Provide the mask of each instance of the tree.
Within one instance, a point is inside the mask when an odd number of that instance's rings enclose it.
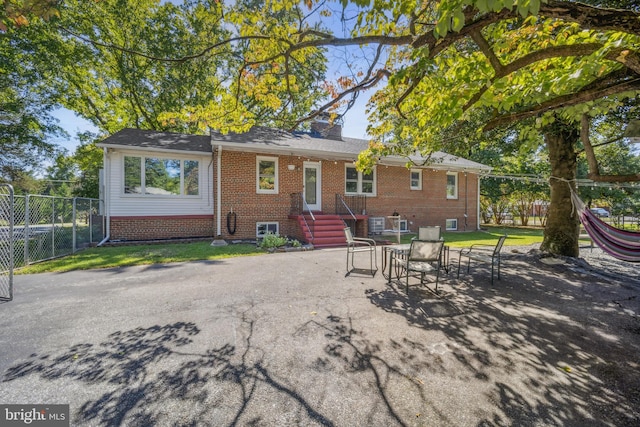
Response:
[[[76,165],[78,171],[77,180],[77,184],[74,188],[73,195],[77,197],[92,198],[100,198],[99,179],[99,172],[103,165],[103,153],[101,149],[95,145],[100,139],[95,135],[89,132],[86,132],[78,135],[80,143],[73,155],[73,159]]]
[[[43,157],[52,157],[56,147],[49,141],[52,137],[65,135],[51,114],[55,104],[52,94],[42,80],[42,75],[28,65],[27,55],[18,47],[12,36],[14,29],[0,33],[0,152],[0,181],[13,182],[20,176],[28,176],[30,171],[38,167]]]
[[[66,197],[71,197],[75,183],[76,171],[76,166],[72,157],[67,155],[66,151],[62,151],[56,157],[54,163],[46,168],[46,173],[44,179],[45,186],[44,194],[53,196]]]
[[[263,67],[259,64],[245,64],[238,60],[238,56],[251,57],[247,43],[240,39],[210,55],[211,44],[232,39],[229,20],[233,19],[268,30],[251,10],[257,6],[248,0],[237,3],[236,10],[225,17],[222,2],[215,0],[189,1],[180,6],[158,0],[103,0],[99,2],[68,0],[59,5],[59,17],[45,21],[40,20],[15,32],[24,52],[29,52],[32,66],[42,72],[58,94],[59,103],[90,121],[104,133],[113,133],[125,127],[196,133],[208,131],[210,125],[224,131],[243,128],[258,123],[265,125],[283,125],[294,112],[308,111],[319,96],[324,93],[316,82],[323,77],[324,66],[321,55],[305,55],[304,60],[292,61],[278,71],[269,63],[268,90],[252,81],[252,76]],[[270,16],[270,24],[295,22],[299,16],[281,9]],[[235,76],[227,71],[244,67],[241,76],[249,87],[239,87]],[[295,74],[295,79],[281,80],[286,71]],[[266,42],[260,51],[270,48]]]

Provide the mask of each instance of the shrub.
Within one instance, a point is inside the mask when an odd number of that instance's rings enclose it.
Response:
[[[298,248],[302,246],[300,242],[298,240],[294,239],[290,239],[289,242],[290,245],[295,248]]]
[[[286,237],[282,237],[278,234],[269,233],[264,236],[262,241],[260,247],[264,249],[276,248],[287,245],[288,240]]]

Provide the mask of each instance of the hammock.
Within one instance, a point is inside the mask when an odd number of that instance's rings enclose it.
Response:
[[[582,224],[586,232],[597,246],[610,255],[618,259],[630,262],[640,262],[640,233],[618,229],[608,224],[601,220],[587,208],[575,191],[571,187],[571,196],[573,205],[576,209]]]

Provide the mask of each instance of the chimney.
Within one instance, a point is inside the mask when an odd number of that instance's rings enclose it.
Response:
[[[336,117],[331,123],[329,113],[323,112],[314,118],[314,119],[311,123],[311,131],[312,135],[335,140],[342,140],[342,125],[343,123],[342,116]]]

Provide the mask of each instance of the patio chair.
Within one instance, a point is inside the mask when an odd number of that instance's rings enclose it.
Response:
[[[471,259],[479,263],[491,263],[491,285],[493,285],[494,279],[494,270],[497,266],[497,276],[500,281],[500,253],[507,235],[499,237],[497,244],[494,246],[477,244],[465,249],[461,250],[459,259],[457,276],[459,279],[460,267],[462,258],[464,257],[468,258],[467,273],[469,273]]]
[[[424,227],[419,227],[418,232],[417,240],[432,241],[436,241],[441,239],[441,226],[422,226]]]
[[[349,227],[344,228],[347,245],[347,271],[345,277],[354,272],[364,274],[371,274],[374,278],[378,269],[376,255],[376,242],[372,239],[354,237]],[[360,252],[369,253],[370,269],[356,268],[354,265],[354,260],[355,254]],[[350,257],[352,261],[348,261]]]
[[[409,277],[419,277],[421,286],[425,284],[425,277],[427,273],[435,273],[436,277],[435,284],[435,291],[437,294],[438,283],[442,257],[441,256],[444,244],[444,240],[433,241],[413,240],[406,258],[406,262],[404,266],[406,279],[406,290],[408,295],[409,289]]]

